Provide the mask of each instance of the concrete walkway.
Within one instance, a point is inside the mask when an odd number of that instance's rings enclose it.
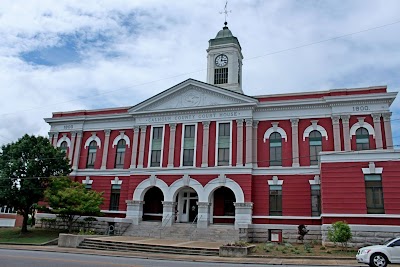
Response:
[[[263,264],[288,265],[308,265],[319,266],[323,265],[340,266],[365,266],[367,265],[358,264],[355,259],[345,259],[318,257],[314,257],[310,256],[306,257],[287,257],[283,258],[263,257],[250,256],[245,258],[234,258],[211,256],[198,256],[155,253],[141,252],[133,252],[111,251],[73,248],[63,248],[56,246],[43,246],[21,245],[7,245],[1,244],[0,249],[13,249],[55,252],[83,254],[98,255],[122,257],[131,257],[149,259],[157,259],[181,261],[189,261],[223,263]],[[180,247],[187,247],[206,248],[217,249],[224,243],[214,242],[186,241],[182,240],[172,240],[145,238],[125,236],[115,236],[111,237],[93,237],[96,239],[120,242],[160,245]]]

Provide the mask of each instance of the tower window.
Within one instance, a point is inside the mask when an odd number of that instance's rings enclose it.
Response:
[[[367,129],[362,127],[360,127],[356,132],[356,150],[366,150],[370,149],[369,138],[369,133]]]
[[[219,69],[215,69],[214,76],[214,84],[223,84],[228,83],[228,68],[217,68]]]

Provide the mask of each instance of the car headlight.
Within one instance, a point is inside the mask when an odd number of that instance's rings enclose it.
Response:
[[[370,251],[370,249],[364,249],[360,251],[360,255],[364,255],[369,253]]]

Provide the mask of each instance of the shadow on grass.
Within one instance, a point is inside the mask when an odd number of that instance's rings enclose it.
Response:
[[[0,228],[0,243],[8,243],[31,244],[40,244],[48,242],[57,238],[62,231],[55,230],[43,229],[28,228],[28,233],[21,233],[21,228]]]

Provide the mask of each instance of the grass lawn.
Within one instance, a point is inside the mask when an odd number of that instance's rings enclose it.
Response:
[[[297,244],[284,243],[286,244],[265,243],[254,244],[257,246],[251,254],[254,255],[258,255],[278,257],[281,256],[315,256],[338,257],[355,257],[357,250],[354,248],[350,248],[344,249],[340,247],[325,247],[321,245],[309,243],[303,244],[295,243]]]
[[[60,232],[59,231],[44,229],[29,229],[28,227],[29,232],[25,234],[20,234],[21,228],[0,228],[0,243],[8,243],[31,244],[39,244],[47,242],[57,238]]]

